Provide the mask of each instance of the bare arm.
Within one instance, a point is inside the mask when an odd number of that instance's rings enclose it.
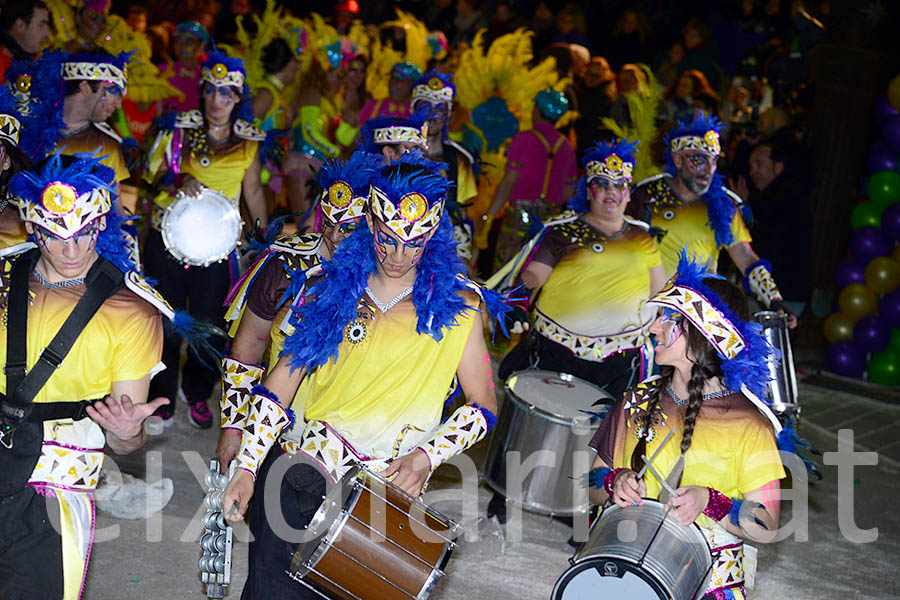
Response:
[[[306,367],[292,370],[289,366],[286,358],[281,356],[273,369],[267,374],[262,383],[267,389],[277,396],[280,404],[284,407],[289,407],[295,393],[306,374],[307,370]]]
[[[143,421],[159,407],[170,402],[165,398],[157,398],[148,404],[147,399],[150,380],[149,374],[138,380],[113,382],[110,394],[103,400],[87,408],[87,415],[105,430],[108,445],[116,454],[127,454],[142,446],[146,440],[143,425]]]
[[[719,523],[730,533],[749,540],[761,543],[770,543],[775,541],[780,518],[780,505],[781,491],[779,479],[744,494],[744,505],[741,512],[740,526],[733,524],[728,515]],[[747,507],[751,502],[757,504],[756,508]],[[758,524],[756,518],[764,523],[765,527]]]
[[[458,378],[468,404],[476,403],[496,415],[498,410],[490,358],[484,339],[484,331],[481,313],[478,313],[467,340],[457,372]]]
[[[267,226],[267,206],[260,179],[260,166],[257,153],[244,175],[242,186],[242,197],[253,223],[258,220],[262,227]]]
[[[248,364],[259,364],[269,343],[272,321],[266,320],[260,317],[247,307],[244,311],[240,324],[234,338],[230,354],[232,358]]]
[[[538,289],[544,285],[553,271],[553,267],[544,263],[533,260],[521,274],[521,278],[526,288],[533,291]]]
[[[266,88],[260,88],[253,100],[253,104],[252,111],[255,118],[262,120],[271,107],[274,99],[271,93]]]
[[[507,168],[504,175],[495,192],[494,198],[487,212],[488,216],[496,216],[507,203],[510,199],[512,192],[519,177],[519,171]]]
[[[741,242],[726,249],[732,260],[743,275],[748,267],[759,261],[759,257],[753,250],[749,243],[745,242]]]

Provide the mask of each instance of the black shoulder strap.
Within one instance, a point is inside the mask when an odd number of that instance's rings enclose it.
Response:
[[[27,327],[28,281],[33,263],[19,269],[21,259],[14,264],[11,282],[8,321],[7,398],[4,404],[4,414],[8,413],[7,405],[14,411],[6,416],[25,418],[34,398],[66,356],[82,331],[103,303],[123,286],[124,274],[111,263],[102,257],[98,258],[85,277],[86,291],[50,343],[42,352],[33,368],[23,377],[27,353],[26,337]]]

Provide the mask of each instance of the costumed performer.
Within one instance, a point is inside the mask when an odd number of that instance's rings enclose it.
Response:
[[[30,160],[19,148],[18,144],[23,131],[24,118],[17,108],[17,102],[6,85],[0,88],[0,254],[15,253],[21,250],[13,247],[23,244],[30,244],[27,240],[28,235],[16,205],[11,200],[8,188],[11,177],[17,173],[30,167]]]
[[[368,120],[361,130],[359,138],[359,150],[371,155],[381,157],[385,163],[397,161],[405,154],[412,151],[426,152],[428,148],[428,122],[432,113],[424,109],[413,113],[410,117],[403,119],[392,117],[381,117]]]
[[[740,197],[726,187],[717,171],[717,160],[721,153],[720,136],[722,126],[718,119],[697,111],[692,122],[680,122],[665,138],[666,172],[641,181],[635,189],[630,213],[647,223],[661,234],[660,249],[667,275],[673,272],[683,249],[700,260],[710,260],[711,269],[715,272],[720,249],[724,248],[744,277],[744,287],[765,306],[788,314],[790,327],[796,327],[796,319],[785,304],[772,276],[770,263],[757,256],[750,245],[751,237],[738,206],[741,202]]]
[[[9,187],[36,248],[0,258],[2,329],[0,333],[0,359],[6,366],[0,378],[3,417],[0,426],[0,533],[5,541],[0,561],[0,597],[81,598],[93,536],[95,518],[93,492],[98,482],[105,444],[118,454],[130,453],[146,441],[142,421],[168,400],[159,398],[147,403],[150,376],[159,369],[163,340],[162,316],[172,320],[180,330],[192,327],[190,320],[175,314],[162,297],[142,278],[129,258],[129,243],[120,230],[123,217],[118,211],[113,171],[89,155],[69,156],[55,154],[13,177]]]
[[[244,516],[250,497],[254,497],[250,526],[255,538],[250,551],[250,570],[243,597],[319,597],[284,576],[294,549],[280,540],[269,525],[264,507],[266,475],[278,452],[268,453],[277,441],[281,452],[303,453],[312,461],[290,467],[281,488],[282,511],[293,528],[305,528],[320,504],[327,480],[337,482],[349,469],[359,464],[388,478],[413,496],[419,495],[436,467],[483,438],[495,421],[496,401],[482,327],[482,311],[497,315],[506,308],[498,294],[484,290],[464,277],[465,266],[455,257],[452,227],[442,211],[448,183],[418,158],[410,156],[380,169],[372,179],[369,195],[370,210],[364,223],[340,246],[333,260],[323,263],[321,277],[310,276],[303,302],[295,304],[294,333],[288,337],[278,365],[252,393],[247,423],[238,459],[239,466],[222,499],[227,507],[237,502],[239,514]],[[442,424],[441,415],[447,391],[456,376],[468,400]]]
[[[466,208],[478,194],[477,179],[477,159],[472,153],[461,145],[449,138],[449,122],[456,90],[451,76],[432,69],[413,83],[410,107],[414,111],[427,107],[433,114],[428,123],[428,148],[425,156],[447,164],[443,174],[451,184],[451,191],[447,201],[447,209],[454,227],[454,234],[457,241],[457,252],[462,259],[467,262],[472,260],[472,245],[473,225],[467,214]]]
[[[578,177],[575,152],[568,140],[554,127],[554,123],[568,110],[568,102],[564,94],[548,87],[535,96],[532,130],[517,132],[510,142],[507,152],[507,162],[504,175],[495,192],[494,198],[478,229],[474,242],[479,250],[487,249],[488,235],[495,219],[508,204],[496,246],[496,262],[502,266],[520,250],[531,224],[541,222],[564,206],[572,198]]]
[[[217,52],[209,52],[203,66],[200,109],[179,113],[167,123],[162,124],[150,151],[150,166],[147,175],[159,191],[155,196],[151,221],[153,228],[146,237],[143,253],[147,274],[158,280],[160,290],[179,310],[190,306],[190,313],[198,319],[224,327],[224,302],[232,283],[232,271],[238,268],[234,251],[229,260],[208,265],[187,267],[167,250],[159,229],[165,209],[173,203],[177,189],[189,196],[197,196],[205,188],[221,192],[235,205],[245,209],[254,223],[265,226],[267,221],[266,205],[260,182],[258,148],[265,134],[250,123],[250,101],[242,61]],[[189,420],[198,428],[212,427],[212,417],[206,401],[219,378],[218,373],[193,354],[189,354],[183,370],[182,392],[190,407]],[[152,380],[152,394],[174,400],[178,392],[178,381],[180,340],[173,330],[167,327],[163,359],[167,369]],[[174,415],[174,401],[161,411],[160,416],[167,420]]]
[[[229,354],[223,360],[223,374],[220,410],[221,430],[216,454],[222,473],[227,472],[228,464],[237,455],[248,410],[251,389],[260,382],[265,370],[263,363],[274,368],[282,349],[285,335],[293,329],[288,321],[289,309],[305,282],[310,269],[333,257],[336,249],[356,228],[366,211],[371,177],[381,161],[358,150],[347,162],[327,162],[319,172],[318,181],[323,190],[317,209],[320,233],[297,234],[279,237],[242,276],[229,295],[230,304],[225,317],[231,324],[229,334],[234,337]]]
[[[777,444],[783,438],[781,423],[761,398],[770,377],[766,360],[773,351],[757,323],[750,323],[747,297],[735,286],[707,270],[709,263],[692,262],[683,253],[675,277],[648,303],[659,308],[659,316],[650,328],[656,339],[655,360],[662,373],[635,386],[613,405],[589,445],[598,452],[590,476],[592,501],[599,504],[609,498],[623,508],[644,498],[659,499],[672,508],[668,515],[684,525],[697,524],[708,541],[714,558],[705,598],[709,600],[745,600],[745,581],[751,581],[755,550],[743,541],[773,542],[780,516],[780,481],[785,475]],[[638,482],[635,471],[643,469],[642,456],[656,456],[643,478]],[[666,500],[662,479],[675,490]],[[661,449],[670,431],[675,433]]]
[[[378,99],[372,98],[362,107],[359,113],[359,123],[363,124],[371,118],[384,117],[391,117],[404,118],[410,115],[410,104],[413,82],[422,75],[421,70],[411,62],[400,62],[392,66],[389,77],[389,97]]]
[[[165,111],[174,111],[181,112],[198,109],[199,105],[199,91],[201,86],[203,53],[210,40],[207,30],[197,21],[192,21],[179,22],[173,35],[174,61],[157,65],[159,70],[172,86],[182,93],[182,98],[172,97],[164,103]]]

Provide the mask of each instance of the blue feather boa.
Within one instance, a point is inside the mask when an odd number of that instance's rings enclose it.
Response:
[[[739,391],[742,385],[746,385],[749,390],[758,396],[764,396],[771,377],[768,367],[767,359],[775,350],[762,333],[762,327],[759,323],[742,321],[716,293],[704,284],[704,280],[711,278],[723,279],[708,270],[709,260],[705,263],[689,259],[685,250],[682,249],[674,285],[690,288],[700,294],[724,316],[739,332],[746,343],[745,347],[738,355],[731,359],[723,357],[721,366],[726,386],[731,390]]]

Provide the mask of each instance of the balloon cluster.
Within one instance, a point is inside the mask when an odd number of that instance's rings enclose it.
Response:
[[[883,134],[883,139],[873,145],[868,162],[869,176],[866,199],[855,207],[851,216],[852,235],[850,245],[851,257],[840,264],[836,272],[839,311],[832,314],[825,320],[825,336],[830,344],[825,359],[829,370],[841,375],[859,377],[866,373],[869,380],[879,384],[895,386],[900,385],[900,245],[900,164],[900,75],[890,83],[887,95],[880,98],[876,104],[875,119]]]

